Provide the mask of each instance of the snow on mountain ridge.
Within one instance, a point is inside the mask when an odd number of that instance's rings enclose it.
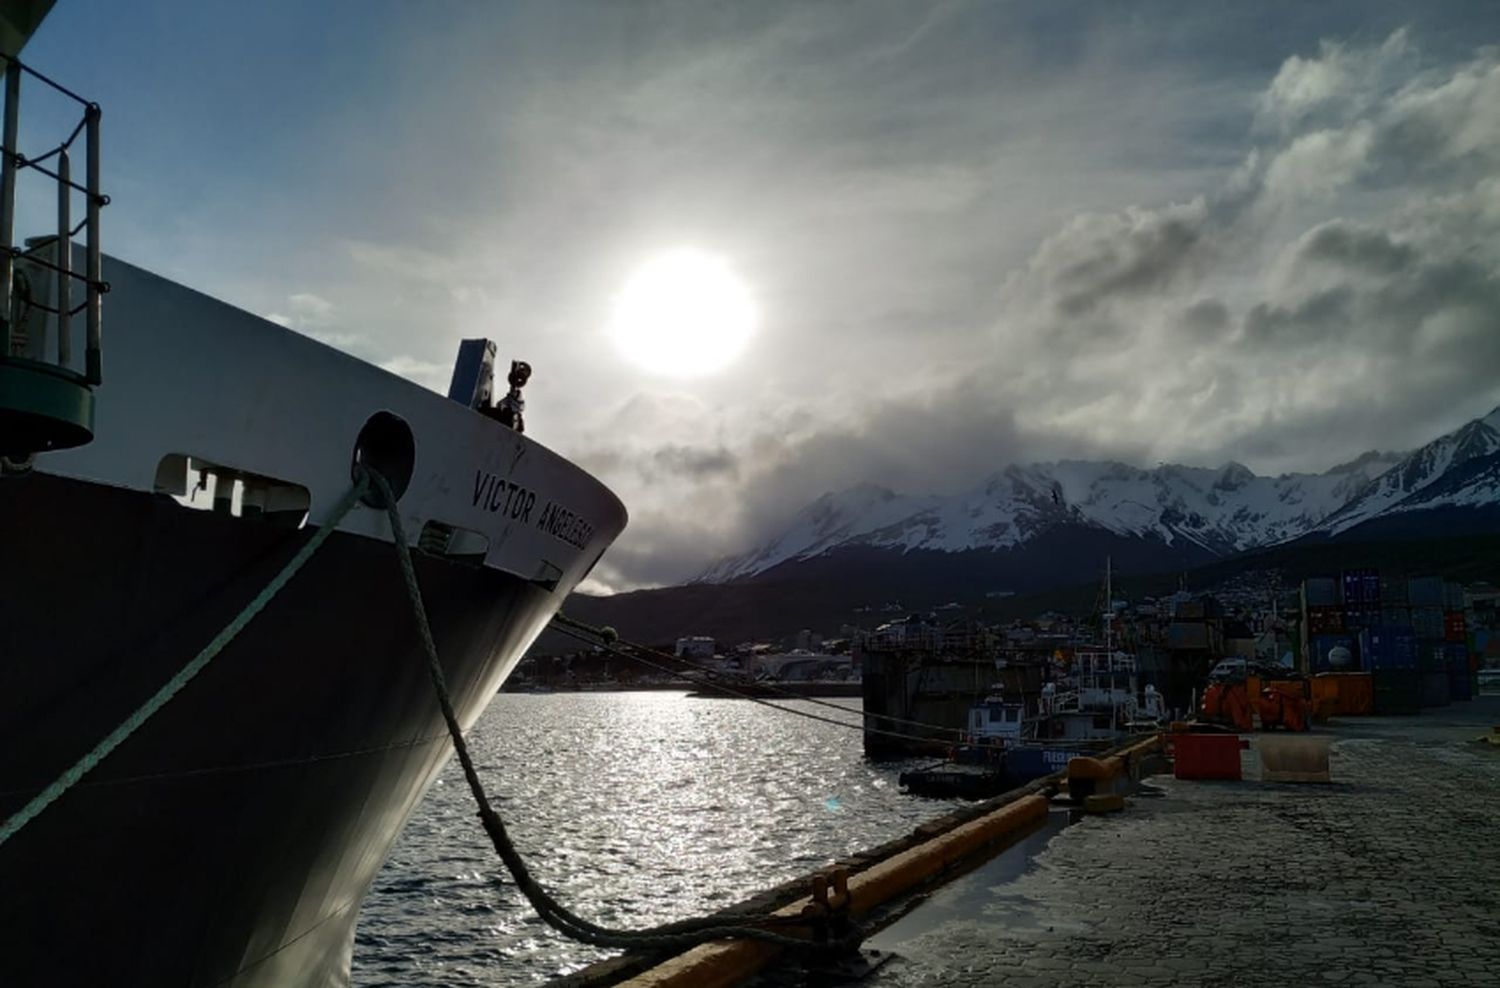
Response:
[[[722,560],[700,576],[697,582],[722,582],[763,571],[789,559],[812,556],[921,510],[937,498],[902,495],[873,483],[864,482],[836,493],[827,492],[799,512],[784,533],[751,553]]]
[[[810,558],[842,546],[864,545],[903,551],[1013,548],[1060,523],[1094,527],[1122,536],[1190,544],[1222,555],[1287,541],[1319,530],[1336,534],[1388,511],[1421,509],[1419,493],[1465,463],[1500,452],[1499,408],[1408,454],[1370,452],[1319,474],[1287,474],[1266,478],[1231,460],[1216,469],[1165,463],[1149,470],[1114,461],[1064,461],[1004,467],[972,490],[950,497],[907,497],[867,483],[821,497],[798,515],[786,532],[750,553],[721,561],[698,578],[713,583],[750,576],[789,560]],[[1500,496],[1500,469],[1479,471],[1470,483],[1432,489],[1445,504],[1483,504]]]
[[[1362,490],[1327,518],[1320,527],[1332,534],[1337,534],[1388,512],[1400,510],[1403,502],[1421,503],[1420,492],[1439,481],[1451,471],[1471,461],[1500,451],[1500,407],[1483,417],[1470,422],[1414,451]]]

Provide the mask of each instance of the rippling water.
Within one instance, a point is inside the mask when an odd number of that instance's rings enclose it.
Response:
[[[469,737],[475,760],[515,841],[540,881],[583,916],[609,925],[640,926],[719,908],[853,851],[887,840],[944,811],[945,804],[903,796],[895,785],[899,767],[865,762],[858,733],[736,700],[702,699],[661,693],[499,695]],[[450,762],[399,840],[362,910],[354,957],[356,985],[528,985],[575,970],[607,953],[565,940],[536,918],[504,873],[480,826],[456,762]],[[839,718],[839,714],[798,700],[786,703]],[[834,701],[857,712],[858,699]]]

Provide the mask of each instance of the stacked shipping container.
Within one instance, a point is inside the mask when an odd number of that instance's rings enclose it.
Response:
[[[1466,701],[1473,699],[1473,677],[1467,644],[1449,642],[1443,647],[1449,678],[1451,699],[1457,701]]]
[[[1418,666],[1417,639],[1411,627],[1375,626],[1362,632],[1362,651],[1371,673],[1374,696],[1374,713],[1379,714],[1417,714],[1420,707],[1420,674]]]
[[[1303,623],[1307,672],[1366,670],[1371,673],[1376,713],[1416,713],[1420,706],[1438,706],[1472,697],[1473,663],[1468,654],[1463,588],[1435,576],[1383,580],[1376,569],[1349,569],[1335,577],[1308,578],[1302,585]],[[1338,648],[1349,650],[1350,664],[1334,666],[1328,658]]]

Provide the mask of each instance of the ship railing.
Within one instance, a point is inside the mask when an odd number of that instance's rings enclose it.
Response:
[[[3,131],[0,135],[0,415],[46,422],[32,437],[32,449],[3,448],[0,453],[32,452],[86,443],[92,434],[92,387],[102,383],[101,301],[109,286],[103,279],[99,216],[109,197],[100,191],[100,107],[13,57],[4,61]],[[65,138],[38,154],[25,154],[18,145],[22,78],[29,78],[78,107],[80,114]],[[27,239],[23,248],[16,243],[17,180],[27,170],[48,179],[55,193],[55,228],[44,235]],[[82,366],[75,361],[73,319],[81,313],[86,324]],[[84,246],[83,272],[74,267],[74,244],[81,234]],[[81,152],[84,164],[82,182],[75,177],[74,156]],[[74,223],[74,200],[82,195],[83,216]],[[50,288],[37,286],[50,280]]]
[[[99,235],[99,212],[110,200],[100,192],[100,107],[13,58],[6,65],[4,106],[3,161],[0,165],[0,298],[0,317],[4,317],[4,355],[12,354],[14,275],[16,261],[24,258],[57,274],[52,306],[32,298],[28,305],[56,316],[57,364],[67,367],[72,361],[71,318],[83,311],[86,323],[85,378],[92,384],[101,383],[101,297],[108,289],[101,276],[101,251]],[[29,157],[18,148],[21,77],[30,76],[81,107],[82,114],[66,138],[39,155]],[[51,179],[56,186],[57,216],[56,233],[38,239],[37,245],[22,249],[14,244],[15,188],[19,172],[29,169]],[[86,169],[82,185],[73,179],[71,154],[81,136]],[[72,270],[72,244],[81,231],[85,244],[85,273]],[[84,195],[84,216],[75,226],[71,219],[74,193]],[[76,307],[72,303],[74,280],[84,284],[84,298]]]

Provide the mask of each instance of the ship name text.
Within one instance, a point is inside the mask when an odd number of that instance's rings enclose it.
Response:
[[[549,502],[539,518],[538,526],[560,540],[578,549],[583,549],[591,538],[593,531],[593,525],[572,511],[555,502]]]
[[[477,471],[473,502],[476,507],[482,507],[491,512],[529,523],[531,510],[536,500],[536,493],[520,485],[484,471]]]
[[[536,491],[483,470],[476,472],[473,500],[474,506],[529,525],[538,498]],[[594,526],[579,514],[557,502],[549,499],[538,513],[536,524],[539,529],[577,549],[583,549],[592,537]]]

